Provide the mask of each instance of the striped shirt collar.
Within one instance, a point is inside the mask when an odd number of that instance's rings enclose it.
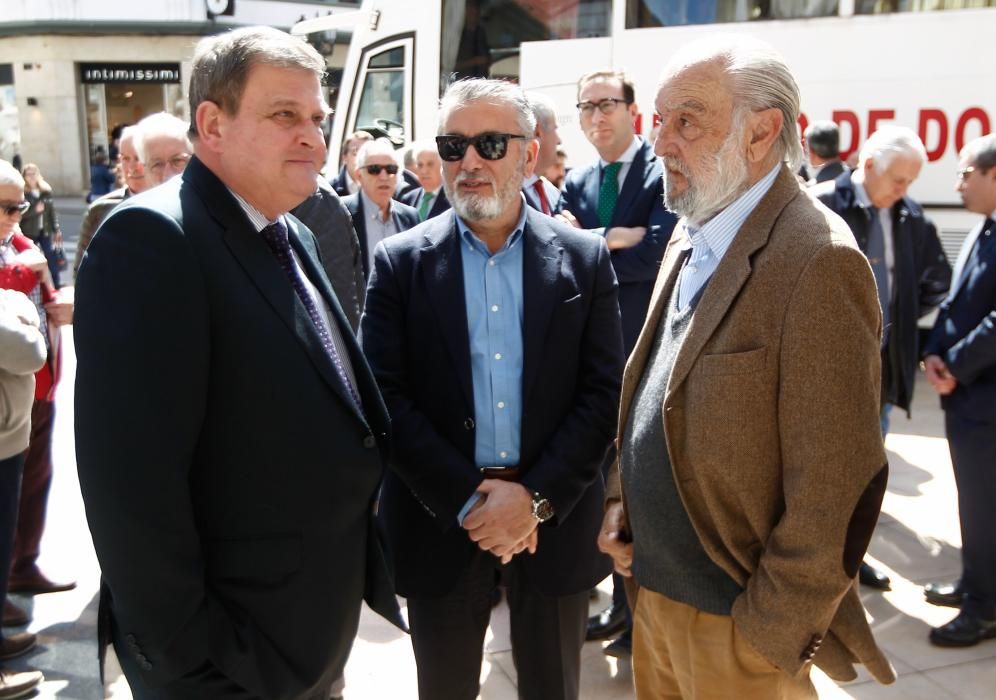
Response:
[[[263,229],[279,220],[280,215],[273,221],[268,220],[263,214],[256,209],[232,189],[228,188],[228,190],[236,200],[257,233],[261,232]]]
[[[704,243],[718,259],[722,259],[746,219],[770,189],[782,166],[779,162],[774,168],[732,203],[703,225],[699,227],[692,226],[686,221],[685,226],[690,242],[690,247],[697,248]]]

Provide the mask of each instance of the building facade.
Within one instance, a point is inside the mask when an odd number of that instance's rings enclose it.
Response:
[[[36,163],[58,195],[84,195],[89,189],[90,167],[100,152],[112,157],[116,151],[114,138],[121,128],[155,112],[164,111],[189,119],[186,97],[192,51],[199,38],[240,26],[264,24],[287,30],[300,19],[356,8],[357,1],[310,0],[293,2],[278,0],[143,0],[124,4],[110,0],[25,0],[20,3],[6,3],[0,19],[0,159]],[[328,36],[318,48],[326,55],[332,74],[341,68],[345,47]]]

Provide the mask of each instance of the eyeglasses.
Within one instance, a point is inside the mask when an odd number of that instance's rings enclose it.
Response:
[[[973,166],[968,166],[968,167],[960,169],[956,172],[958,178],[963,181],[967,180],[971,173],[975,172],[976,168]]]
[[[27,200],[14,203],[8,202],[0,202],[0,209],[8,216],[12,216],[16,214],[22,215],[27,212],[31,205]]]
[[[481,158],[492,161],[503,159],[507,152],[509,140],[514,139],[525,139],[526,136],[506,133],[486,132],[473,137],[468,137],[457,135],[441,135],[435,137],[438,152],[442,160],[450,162],[458,161],[464,158],[468,148],[472,143]]]
[[[388,175],[396,175],[399,170],[399,166],[396,164],[380,165],[382,164],[372,164],[361,167],[373,176],[379,176],[382,171],[386,171]]]
[[[168,164],[174,171],[181,171],[185,168],[191,157],[190,154],[183,153],[174,156],[166,160],[157,160],[152,162],[147,166],[149,170],[158,175],[162,173]]]
[[[613,113],[619,104],[631,104],[627,100],[619,98],[606,98],[596,102],[586,101],[577,103],[576,106],[582,116],[589,117],[593,115],[596,108],[603,114],[607,115]]]

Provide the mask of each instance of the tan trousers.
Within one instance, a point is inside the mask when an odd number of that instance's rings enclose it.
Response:
[[[792,700],[818,698],[810,679],[808,666],[797,676],[793,677],[782,671],[761,656],[737,630],[731,617],[707,613],[646,589],[640,589],[634,615],[632,660],[637,700],[726,700]]]

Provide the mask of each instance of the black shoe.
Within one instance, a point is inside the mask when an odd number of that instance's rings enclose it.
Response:
[[[886,591],[891,590],[891,582],[888,576],[866,563],[862,562],[859,569],[859,582],[863,585],[879,590]]]
[[[963,611],[951,621],[943,626],[931,629],[928,640],[934,645],[948,647],[964,647],[973,646],[986,639],[996,638],[996,620],[987,620],[970,613]]]
[[[632,646],[631,627],[615,640],[606,646],[603,650],[604,655],[616,658],[630,658],[632,654]]]
[[[593,641],[609,639],[623,631],[627,625],[626,604],[614,604],[597,615],[589,617],[587,625],[586,641]]]
[[[923,590],[926,601],[932,605],[960,608],[963,600],[963,592],[961,588],[960,582],[956,583],[929,583],[925,585]]]

